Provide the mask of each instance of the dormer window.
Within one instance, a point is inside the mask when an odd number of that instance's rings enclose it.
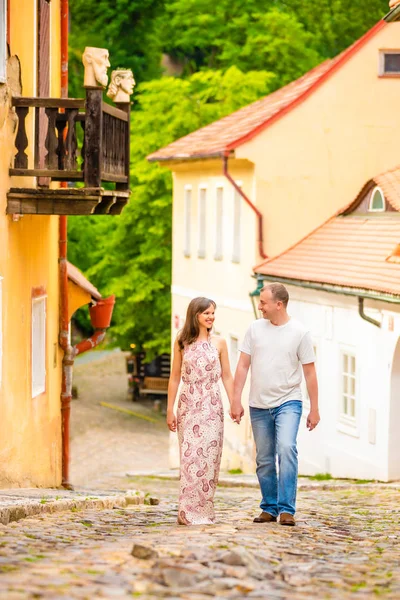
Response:
[[[400,77],[400,49],[398,50],[381,50],[379,58],[379,75],[383,77]]]
[[[375,187],[372,191],[368,208],[369,212],[381,212],[385,211],[386,205],[384,195],[382,191],[379,187]]]

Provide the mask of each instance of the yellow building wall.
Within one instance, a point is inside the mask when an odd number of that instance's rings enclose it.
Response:
[[[236,156],[254,162],[256,182],[255,200],[264,216],[264,231],[267,253],[272,256],[284,250],[307,234],[352,200],[371,177],[393,167],[399,163],[400,114],[398,108],[400,97],[400,78],[378,78],[379,49],[400,49],[400,22],[388,24],[305,101],[252,140],[237,149]]]
[[[0,487],[27,486],[58,486],[61,482],[61,424],[60,401],[61,379],[61,354],[58,343],[59,293],[58,264],[58,216],[25,216],[14,222],[10,216],[6,216],[6,191],[13,186],[32,186],[34,181],[27,178],[9,178],[8,171],[14,157],[14,118],[8,100],[9,88],[0,84],[0,274],[2,281],[2,377],[0,385]],[[32,0],[11,0],[10,15],[11,55],[18,56],[21,65],[22,95],[34,96],[36,87],[36,2]],[[31,382],[31,340],[32,288],[44,287],[47,296],[46,359],[46,392],[32,399]],[[60,96],[60,0],[50,2],[51,18],[51,95]],[[27,131],[32,141],[32,127]]]

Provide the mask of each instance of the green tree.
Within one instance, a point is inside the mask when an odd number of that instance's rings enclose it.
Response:
[[[246,74],[233,67],[225,71],[198,72],[187,79],[165,78],[141,84],[138,89],[135,110],[132,117],[131,176],[132,197],[129,204],[115,221],[116,228],[103,252],[102,259],[87,272],[95,284],[99,281],[106,282],[106,291],[117,295],[114,317],[113,337],[120,346],[127,349],[134,342],[139,350],[144,348],[150,357],[170,350],[171,225],[171,209],[172,189],[170,172],[159,165],[149,163],[146,159],[147,155],[158,148],[251,102],[268,93],[274,76],[267,72],[250,72]]]

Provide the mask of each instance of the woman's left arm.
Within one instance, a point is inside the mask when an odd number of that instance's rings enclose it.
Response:
[[[221,367],[221,378],[229,400],[231,405],[233,401],[233,378],[230,367],[227,345],[225,339],[219,339],[219,352]]]

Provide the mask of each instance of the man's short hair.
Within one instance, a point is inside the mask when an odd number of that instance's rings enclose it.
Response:
[[[273,282],[268,284],[264,284],[264,286],[261,291],[268,290],[270,291],[274,301],[281,301],[286,308],[289,300],[289,294],[286,288],[283,284],[277,282]]]

